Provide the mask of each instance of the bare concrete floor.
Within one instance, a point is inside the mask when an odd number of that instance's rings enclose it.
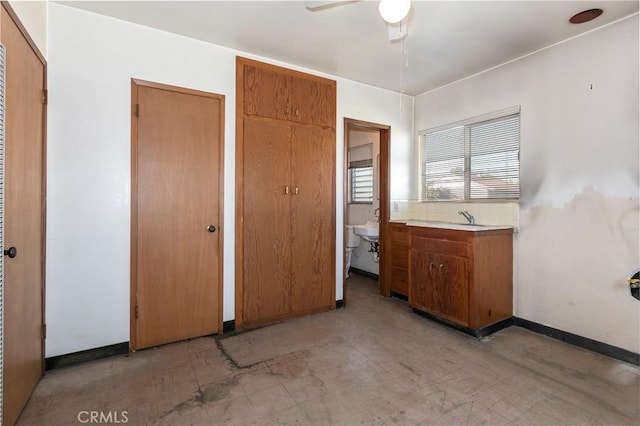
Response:
[[[291,424],[308,425],[391,425],[396,424],[499,425],[640,424],[640,369],[513,326],[483,340],[474,339],[411,313],[405,302],[378,297],[375,282],[354,275],[349,279],[348,308],[293,320],[277,325],[222,338],[202,338],[49,372],[39,385],[19,421],[18,425],[49,425],[90,424],[92,411],[98,420],[135,425]]]

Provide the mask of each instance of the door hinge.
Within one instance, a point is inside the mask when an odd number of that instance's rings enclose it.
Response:
[[[42,339],[46,339],[47,335],[47,329],[46,324],[42,324],[41,329],[41,331]]]
[[[47,105],[48,103],[48,91],[47,89],[43,89],[42,92],[42,104]]]
[[[139,104],[136,104],[135,107],[135,116],[138,117],[139,117],[140,109]]]
[[[138,319],[138,307],[136,304],[135,309],[135,319]]]

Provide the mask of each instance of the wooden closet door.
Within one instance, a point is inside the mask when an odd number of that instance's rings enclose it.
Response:
[[[243,203],[244,207],[243,256],[243,323],[248,324],[262,323],[288,315],[290,311],[290,293],[291,235],[290,227],[291,177],[291,152],[290,147],[291,127],[289,123],[247,117],[244,121],[244,184]]]
[[[334,221],[334,180],[333,165],[334,161],[333,130],[320,128],[315,126],[292,125],[292,169],[293,187],[291,224],[292,234],[292,291],[291,300],[293,312],[298,313],[320,310],[325,310],[333,304],[332,298],[335,226]]]

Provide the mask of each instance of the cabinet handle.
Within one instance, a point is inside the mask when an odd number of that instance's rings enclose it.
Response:
[[[297,195],[299,194],[299,187],[297,186],[295,186],[294,190],[294,194]]]
[[[285,187],[284,191],[285,195],[288,195],[289,193],[289,186],[287,185],[285,185]]]
[[[439,273],[442,273],[443,271],[443,269],[444,265],[442,264],[440,264],[439,267]]]
[[[298,117],[299,117],[299,110],[297,107],[295,110],[295,116]]]
[[[433,262],[430,262],[429,267],[429,272],[431,272],[434,266],[435,266]]]

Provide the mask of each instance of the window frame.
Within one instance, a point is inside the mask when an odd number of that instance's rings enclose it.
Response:
[[[419,201],[425,203],[519,203],[521,194],[520,182],[521,168],[521,161],[520,157],[521,147],[521,106],[517,106],[509,108],[440,126],[418,131],[418,168],[419,188],[420,192],[419,197]],[[489,122],[506,118],[515,115],[519,115],[518,146],[518,196],[506,198],[471,198],[471,149],[470,126],[485,122]],[[423,160],[426,135],[455,128],[464,127],[464,157],[463,198],[459,199],[430,199],[426,198],[425,190],[426,182],[425,163]]]

